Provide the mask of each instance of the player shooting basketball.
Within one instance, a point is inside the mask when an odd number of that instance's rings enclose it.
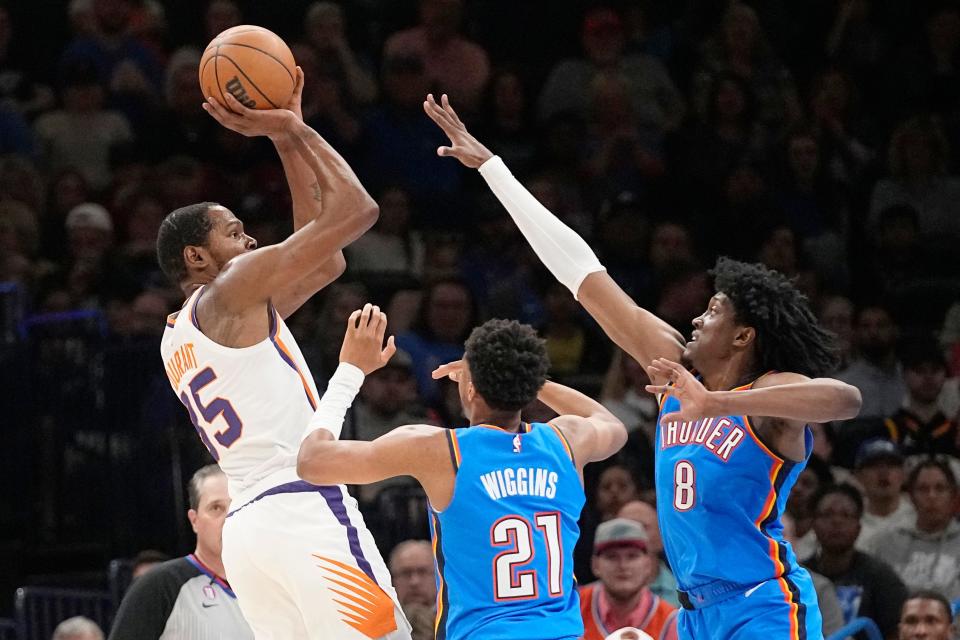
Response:
[[[299,108],[304,76],[298,67],[294,95],[285,109],[250,110],[227,94],[223,104],[210,97],[203,106],[221,125],[247,136],[269,136],[280,156],[292,194],[294,233],[277,245],[260,248],[244,231],[242,222],[224,206],[205,201],[172,211],[160,226],[157,243],[159,261],[165,273],[182,288],[187,300],[182,310],[169,318],[160,348],[171,386],[188,411],[198,433],[227,476],[232,510],[223,529],[223,562],[244,615],[258,638],[409,638],[408,626],[398,606],[385,566],[354,502],[340,486],[317,487],[300,481],[294,466],[304,429],[316,409],[317,390],[303,357],[284,320],[311,296],[342,273],[345,265],[341,250],[373,225],[379,210],[342,157],[303,121]]]
[[[665,322],[639,306],[612,280],[586,242],[547,210],[514,178],[503,162],[469,134],[444,95],[439,104],[429,95],[423,108],[448,136],[452,145],[438,149],[440,155],[455,157],[468,167],[477,168],[546,267],[577,298],[611,338],[649,371],[653,384],[647,389],[660,395],[661,410],[656,437],[656,490],[665,549],[681,590],[680,637],[685,638],[822,638],[820,615],[812,582],[783,538],[780,520],[788,493],[812,452],[812,434],[806,423],[853,418],[862,403],[857,388],[822,376],[835,365],[832,337],[819,327],[804,296],[784,276],[761,266],[720,259],[714,271],[716,291],[703,314],[693,319],[693,333],[689,343]]]

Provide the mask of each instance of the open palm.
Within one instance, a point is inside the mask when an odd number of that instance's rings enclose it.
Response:
[[[712,416],[709,406],[710,392],[683,365],[664,358],[656,358],[647,369],[650,380],[666,381],[657,385],[652,384],[645,387],[648,392],[673,396],[679,400],[680,406],[678,410],[661,416],[661,423],[667,423],[681,421],[692,421]]]

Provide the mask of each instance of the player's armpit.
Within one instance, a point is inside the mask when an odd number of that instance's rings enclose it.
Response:
[[[649,311],[637,305],[605,271],[590,273],[584,280],[578,291],[578,300],[603,329],[607,336],[643,366],[647,367],[655,358],[661,357],[676,361],[681,359],[685,340],[678,331]]]
[[[627,442],[627,432],[625,426],[611,414],[610,416],[594,416],[587,418],[571,415],[558,416],[550,422],[561,431],[567,439],[576,459],[577,465],[581,467],[590,462],[601,461],[618,452]]]

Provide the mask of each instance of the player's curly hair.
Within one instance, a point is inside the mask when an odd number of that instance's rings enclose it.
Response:
[[[813,377],[821,376],[835,371],[839,363],[838,351],[835,336],[821,327],[806,298],[786,276],[760,264],[740,262],[721,256],[711,272],[716,291],[724,293],[730,300],[735,310],[737,321],[755,329],[757,365],[764,371],[790,371]]]
[[[166,276],[175,283],[180,283],[188,274],[183,258],[183,249],[188,245],[201,246],[206,245],[209,233],[213,225],[208,213],[210,208],[219,205],[213,202],[201,202],[179,208],[168,214],[159,227],[157,238],[157,253],[159,265]]]
[[[475,388],[491,408],[506,411],[519,411],[534,400],[545,381],[550,365],[545,343],[531,326],[513,320],[491,319],[472,331],[465,344],[465,356]]]

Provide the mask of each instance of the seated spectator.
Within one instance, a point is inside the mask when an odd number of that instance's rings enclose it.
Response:
[[[938,590],[951,599],[960,597],[960,525],[953,516],[958,492],[956,477],[947,462],[935,459],[929,459],[915,466],[909,477],[907,487],[917,514],[914,522],[877,533],[865,542],[866,551],[889,562],[909,589],[932,588]]]
[[[885,436],[898,445],[904,456],[921,455],[948,454],[954,456],[960,454],[958,447],[958,426],[954,418],[945,416],[940,407],[939,399],[946,380],[946,362],[938,345],[932,339],[909,344],[902,352],[903,374],[908,393],[906,405],[884,421]]]
[[[536,149],[536,142],[530,116],[532,100],[522,74],[516,69],[505,68],[495,72],[486,91],[483,108],[480,115],[483,119],[478,128],[478,137],[501,157],[516,175],[524,175],[531,166]]]
[[[954,638],[951,627],[952,613],[951,602],[941,593],[935,590],[921,588],[911,594],[905,602],[900,612],[898,640],[950,640]]]
[[[204,16],[205,39],[208,42],[223,31],[229,28],[242,24],[243,20],[243,16],[239,7],[234,0],[211,0],[206,9]]]
[[[810,501],[811,497],[822,487],[834,484],[828,463],[813,455],[809,459],[806,466],[800,473],[787,499],[786,510],[792,517],[794,522],[794,539],[792,543],[795,554],[799,558],[809,557],[816,551],[818,541],[813,525],[813,513]]]
[[[903,526],[908,526],[916,519],[916,512],[911,502],[903,494],[905,474],[903,455],[896,445],[885,439],[872,439],[863,443],[857,451],[854,465],[856,478],[863,490],[865,498],[865,508],[861,520],[861,532],[856,545],[859,550],[866,550],[866,542],[879,532]]]
[[[609,341],[596,330],[593,323],[585,320],[576,301],[562,284],[550,281],[544,296],[544,303],[546,314],[544,322],[537,328],[540,336],[546,341],[547,351],[550,361],[550,375],[559,380],[569,380],[575,376],[587,383],[586,376],[593,376],[597,382],[607,360],[609,351]]]
[[[829,578],[834,584],[846,624],[856,617],[866,617],[876,622],[885,638],[891,637],[896,628],[899,612],[907,594],[906,587],[891,567],[880,559],[856,550],[854,546],[860,532],[860,519],[863,514],[863,500],[859,492],[849,484],[822,487],[811,499],[814,515],[813,526],[820,544],[819,552],[803,561],[804,566]]]
[[[390,573],[399,603],[406,611],[408,607],[419,606],[435,610],[437,594],[434,559],[430,541],[423,540],[406,540],[398,544],[391,552],[388,563]]]
[[[822,619],[822,629],[825,636],[829,636],[843,626],[843,614],[836,590],[832,582],[821,574],[808,569],[816,594]],[[795,535],[794,520],[789,512],[784,512],[781,517],[783,539],[796,549],[797,539]]]
[[[595,507],[600,516],[601,522],[609,520],[616,517],[622,507],[626,504],[639,498],[638,487],[632,472],[625,466],[621,464],[613,464],[602,471],[598,477],[595,495]]]
[[[856,354],[847,368],[837,374],[837,378],[858,388],[862,396],[862,407],[858,417],[883,419],[893,414],[901,407],[907,391],[903,378],[901,366],[896,355],[896,345],[898,329],[889,311],[881,305],[866,305],[857,311],[854,339]]]
[[[646,385],[650,384],[649,378],[643,367],[621,349],[617,348],[610,363],[600,395],[600,400],[603,405],[622,421],[629,431],[639,430],[652,442],[654,437],[659,409],[656,397],[645,390]]]
[[[421,304],[419,320],[411,330],[395,337],[397,347],[409,353],[413,362],[413,370],[417,383],[419,397],[426,403],[431,404],[439,400],[439,386],[432,376],[433,370],[440,365],[461,358],[463,354],[463,342],[477,321],[477,313],[473,298],[467,286],[461,280],[449,279],[434,282],[425,293]]]
[[[626,626],[635,627],[654,637],[675,639],[677,635],[676,627],[677,609],[651,592],[648,585],[655,572],[657,558],[648,548],[649,537],[643,526],[635,521],[623,518],[615,518],[599,525],[594,538],[592,568],[599,581],[580,587],[580,600],[584,626],[584,640],[602,640],[615,630]]]
[[[680,606],[677,590],[677,581],[666,562],[664,550],[655,506],[642,500],[633,500],[623,505],[617,514],[618,518],[626,518],[640,523],[644,528],[648,537],[647,545],[649,552],[657,558],[658,565],[655,575],[648,586],[653,593],[674,607]]]
[[[854,332],[854,305],[847,297],[840,295],[830,295],[823,298],[820,303],[818,315],[822,327],[836,335],[841,369],[847,367],[852,356]]]
[[[332,74],[346,86],[346,104],[353,106],[369,104],[374,101],[377,95],[376,79],[350,45],[347,35],[346,21],[342,7],[334,2],[320,1],[309,5],[304,18],[304,32],[310,45],[314,48],[326,71]]]
[[[135,580],[145,574],[156,566],[171,559],[168,554],[155,550],[150,549],[139,552],[133,559],[131,573],[132,580]]]
[[[396,284],[408,284],[419,279],[423,274],[425,247],[420,234],[410,229],[411,215],[409,194],[401,187],[393,186],[383,190],[377,198],[381,213],[374,227],[345,249],[348,273],[362,279],[371,287],[370,279],[392,281]]]
[[[110,157],[111,151],[120,145],[131,141],[133,136],[129,121],[122,113],[105,108],[105,93],[95,70],[88,64],[80,63],[65,70],[61,86],[62,108],[44,113],[34,123],[34,129],[38,144],[41,158],[49,171],[58,171],[70,168],[78,169],[94,190],[104,190],[111,181]]]
[[[65,620],[58,624],[52,635],[51,640],[104,640],[104,636],[103,632],[95,622],[83,616],[76,616]]]
[[[217,465],[211,464],[200,469],[193,475],[188,485],[189,505],[188,517],[197,539],[195,551],[187,556],[164,562],[134,582],[123,599],[115,617],[109,640],[157,640],[164,638],[210,637],[237,640],[253,639],[254,635],[242,615],[235,595],[226,579],[221,555],[223,526],[229,511],[230,500],[226,477]]]
[[[435,92],[448,94],[452,102],[464,113],[474,112],[479,108],[482,94],[490,75],[490,63],[487,53],[482,46],[464,37],[460,32],[464,0],[419,0],[419,25],[394,34],[386,41],[384,48],[384,58],[399,56],[414,56],[424,60],[426,78]]]

